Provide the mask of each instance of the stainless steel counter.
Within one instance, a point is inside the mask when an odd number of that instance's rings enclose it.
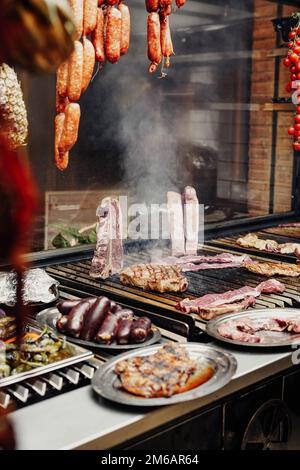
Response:
[[[17,431],[18,449],[107,449],[165,424],[174,419],[200,409],[219,399],[292,366],[291,352],[278,353],[264,352],[260,349],[243,352],[222,348],[234,353],[239,365],[237,371],[231,382],[221,390],[206,397],[182,404],[165,407],[154,410],[127,408],[103,400],[95,396],[89,386],[55,397],[13,412],[11,416],[16,426]]]

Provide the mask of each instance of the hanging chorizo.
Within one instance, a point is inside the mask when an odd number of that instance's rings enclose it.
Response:
[[[161,61],[162,57],[161,47],[160,32],[160,19],[158,13],[153,12],[148,15],[147,28],[148,52],[148,57],[151,62],[149,68],[149,72],[152,73],[156,70],[158,65]]]

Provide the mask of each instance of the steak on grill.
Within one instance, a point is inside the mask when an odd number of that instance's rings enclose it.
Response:
[[[169,397],[175,394],[184,392],[196,387],[210,379],[213,374],[213,370],[211,366],[207,365],[200,366],[196,361],[190,359],[189,355],[183,347],[171,343],[165,345],[152,355],[133,358],[119,361],[115,367],[115,372],[118,376],[124,389],[132,394],[148,398],[161,397]]]
[[[243,310],[255,304],[255,298],[264,293],[278,293],[284,291],[285,287],[282,283],[274,279],[269,280],[261,283],[257,286],[255,288],[247,286],[234,290],[219,294],[207,294],[201,297],[194,299],[187,298],[181,301],[177,304],[176,308],[186,313],[198,313],[200,317],[206,320],[211,319],[218,315],[226,313],[231,313]]]
[[[180,267],[170,265],[148,264],[138,264],[126,268],[121,271],[120,280],[123,285],[133,286],[141,288],[144,290],[153,290],[161,293],[168,292],[183,292],[187,290],[188,286],[188,280],[182,275]]]
[[[256,234],[247,234],[247,235],[238,239],[236,243],[242,247],[251,248],[255,248],[261,251],[273,252],[283,254],[292,254],[298,257],[300,256],[300,243],[284,243],[280,244],[274,240],[266,239],[262,239],[258,238]]]
[[[90,272],[90,276],[94,278],[102,278],[104,279],[115,273],[119,273],[123,266],[122,226],[122,215],[118,199],[108,197],[103,199],[100,205],[98,206],[96,214],[98,218],[99,225],[98,226],[96,247],[92,261]]]
[[[251,258],[247,255],[235,255],[228,253],[222,253],[217,255],[209,256],[202,255],[194,256],[188,256],[176,257],[172,256],[164,258],[156,262],[163,264],[172,264],[179,265],[183,272],[193,271],[197,271],[211,269],[216,269],[235,268],[242,267],[244,262],[250,263],[252,262]]]
[[[300,274],[300,266],[295,265],[286,263],[262,262],[251,263],[245,262],[243,265],[248,271],[265,276],[272,276],[277,275],[293,277],[298,277]]]

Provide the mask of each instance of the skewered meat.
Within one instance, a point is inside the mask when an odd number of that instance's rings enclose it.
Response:
[[[171,344],[167,344],[160,349],[154,354],[148,356],[136,357],[118,362],[115,367],[115,373],[118,375],[124,389],[130,393],[147,398],[162,397],[169,397],[175,394],[184,392],[196,387],[210,379],[213,374],[213,369],[208,365],[199,366],[196,361],[191,360],[186,350],[179,345]]]
[[[171,242],[171,251],[173,256],[180,256],[185,254],[185,243],[184,228],[183,215],[182,198],[180,194],[176,192],[171,191],[167,193],[168,216],[169,218],[169,227]]]
[[[178,303],[176,307],[180,310],[187,313],[198,313],[203,319],[210,319],[217,315],[242,310],[254,305],[256,297],[263,293],[268,294],[282,292],[284,291],[285,286],[276,280],[273,279],[260,284],[255,288],[246,286],[236,290],[227,291],[227,292],[219,294],[208,294],[196,299],[191,299],[187,298]],[[246,301],[239,304],[235,303],[245,300]]]
[[[200,225],[199,214],[199,202],[197,197],[196,190],[190,186],[186,186],[183,193],[184,215],[184,224],[186,244],[185,245],[185,251],[186,255],[197,255],[199,232]]]
[[[149,72],[152,73],[156,72],[157,67],[161,61],[162,57],[161,45],[160,36],[160,19],[158,13],[153,12],[148,15],[147,26],[148,55],[148,57],[151,63],[149,67]]]
[[[237,240],[237,244],[244,247],[249,248],[255,248],[261,251],[273,252],[283,254],[293,254],[298,257],[300,256],[300,243],[284,243],[280,244],[274,240],[266,239],[262,239],[258,238],[256,234],[248,234],[247,236],[241,237]]]
[[[137,264],[129,267],[123,270],[120,275],[120,280],[123,285],[133,286],[141,288],[145,290],[151,290],[163,293],[166,292],[184,292],[188,286],[188,282],[186,278],[182,276],[180,268],[176,266],[153,264]]]
[[[90,276],[94,278],[106,278],[113,274],[119,273],[123,266],[122,226],[122,215],[119,203],[117,199],[108,197],[103,199],[97,210],[97,216],[99,221],[99,225],[97,233],[97,240],[96,247],[92,261],[90,272]]]
[[[265,276],[269,276],[280,275],[285,276],[296,277],[300,276],[300,267],[296,265],[285,263],[263,262],[251,263],[245,262],[243,265],[248,271]]]

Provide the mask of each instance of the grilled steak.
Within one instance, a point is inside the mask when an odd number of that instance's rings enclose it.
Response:
[[[247,234],[247,235],[238,239],[236,243],[241,246],[248,248],[255,248],[261,251],[273,252],[283,254],[293,254],[298,257],[300,256],[300,243],[286,243],[280,244],[274,240],[266,239],[262,239],[258,238],[256,234]]]
[[[186,298],[177,304],[176,308],[186,313],[198,313],[200,317],[206,320],[211,319],[218,315],[228,313],[238,312],[239,310],[243,310],[255,304],[255,298],[264,293],[276,293],[284,291],[285,287],[282,283],[274,279],[269,280],[261,283],[257,286],[255,288],[247,286],[234,290],[219,294],[207,294],[199,298],[193,299]]]
[[[169,227],[171,243],[171,247],[172,255],[177,256],[182,256],[185,252],[185,237],[184,230],[183,213],[182,198],[180,194],[176,192],[171,191],[167,193],[167,200],[169,223]]]
[[[176,266],[153,264],[137,264],[124,269],[120,275],[120,280],[123,285],[135,286],[143,289],[144,290],[153,290],[161,293],[168,292],[184,292],[188,286],[188,281],[181,273],[180,267]]]
[[[201,370],[196,361],[191,360],[187,352],[183,347],[171,343],[162,347],[154,354],[148,356],[136,357],[118,362],[115,367],[115,373],[118,375],[124,389],[130,393],[147,398],[164,397],[169,397],[177,393],[183,392],[193,388],[208,380],[213,374],[213,369],[208,365],[202,366]]]
[[[184,214],[184,221],[185,243],[185,253],[188,255],[196,255],[197,253],[199,234],[200,223],[199,216],[199,202],[197,196],[196,191],[192,186],[187,186],[184,190],[183,194]]]
[[[300,275],[300,266],[295,265],[286,263],[263,262],[251,263],[246,262],[243,266],[249,271],[258,274],[265,276],[269,276],[280,275],[285,276],[296,277]]]
[[[122,226],[122,216],[118,200],[114,198],[107,197],[103,199],[96,212],[99,223],[97,234],[97,240],[96,247],[92,261],[90,273],[90,276],[94,278],[102,278],[104,279],[115,273],[119,273],[123,266]]]
[[[222,253],[217,255],[209,256],[202,255],[194,256],[183,256],[178,258],[173,256],[168,257],[158,261],[155,261],[161,264],[175,264],[181,267],[183,272],[193,271],[197,271],[210,269],[214,269],[237,268],[243,266],[243,263],[247,262],[250,263],[252,262],[251,258],[247,255],[235,255],[228,253]]]

